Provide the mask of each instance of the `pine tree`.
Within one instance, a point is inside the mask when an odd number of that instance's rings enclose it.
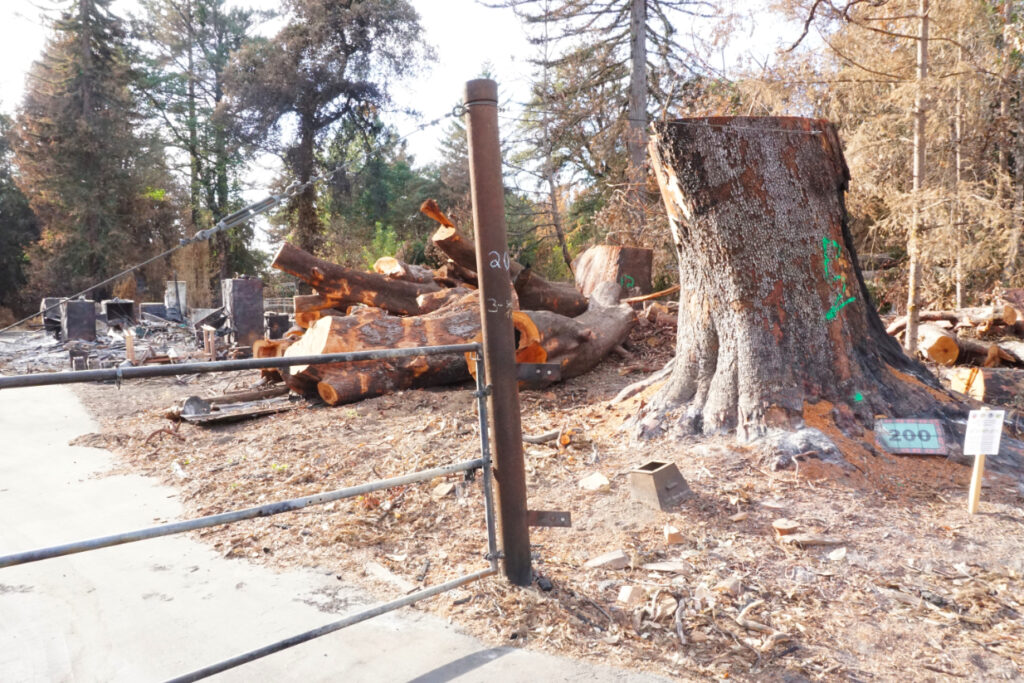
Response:
[[[109,11],[110,0],[74,0],[58,19],[40,60],[34,63],[28,76],[25,96],[16,120],[15,159],[19,172],[17,180],[41,223],[42,237],[32,254],[31,287],[37,293],[66,294],[84,287],[148,256],[174,238],[176,213],[172,199],[174,192],[164,167],[163,149],[157,138],[144,132],[135,93],[136,76],[130,61],[130,50],[122,22]],[[149,271],[153,278],[163,274]]]
[[[246,161],[224,118],[215,114],[224,99],[224,73],[231,55],[245,44],[256,14],[253,10],[225,7],[226,0],[145,0],[140,4],[145,14],[134,22],[134,33],[141,42],[146,61],[145,93],[150,117],[155,119],[166,143],[186,153],[188,162],[183,170],[189,190],[189,215],[192,229],[205,229],[240,206],[236,182]],[[215,237],[213,247],[221,279],[235,272],[250,272],[259,258],[252,252],[253,227],[246,224]]]

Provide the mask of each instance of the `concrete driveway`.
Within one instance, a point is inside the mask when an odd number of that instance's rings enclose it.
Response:
[[[370,602],[356,587],[340,582],[331,571],[276,571],[223,557],[188,536],[174,536],[94,551],[0,570],[0,681],[161,681],[336,620]],[[95,476],[109,469],[113,458],[106,450],[67,446],[73,437],[98,430],[73,393],[65,387],[0,390],[0,555],[125,531],[184,518],[174,490],[139,476]],[[406,609],[362,623],[214,677],[221,681],[538,681],[636,682],[662,679],[511,648],[493,648],[460,632],[435,617]]]

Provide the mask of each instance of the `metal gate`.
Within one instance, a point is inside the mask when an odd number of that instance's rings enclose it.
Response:
[[[366,494],[375,491],[429,480],[441,476],[463,471],[468,479],[481,472],[487,541],[486,568],[369,608],[316,628],[235,656],[169,680],[176,682],[196,681],[269,655],[497,573],[500,554],[497,549],[492,490],[492,479],[486,396],[489,392],[480,344],[392,349],[311,356],[196,363],[186,365],[127,368],[0,377],[0,389],[106,380],[120,380],[133,378],[287,366],[301,364],[318,364],[457,353],[472,353],[476,378],[475,392],[480,436],[480,457],[474,459],[327,492],[185,521],[160,525],[117,534],[0,556],[0,569],[12,566],[128,543],[279,514]]]

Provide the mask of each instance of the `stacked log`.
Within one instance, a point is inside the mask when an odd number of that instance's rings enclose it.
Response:
[[[968,364],[993,367],[1003,364],[1022,365],[1022,348],[1013,346],[1022,343],[1014,340],[993,339],[1014,334],[1021,315],[1014,306],[1004,301],[997,301],[993,306],[950,310],[926,311],[919,313],[918,350],[923,358],[948,367],[957,364]],[[907,316],[900,316],[888,324],[887,331],[890,335],[901,337],[905,334]],[[971,336],[963,335],[968,330]]]
[[[380,349],[463,344],[480,340],[480,302],[478,287],[476,244],[451,223],[434,202],[426,202],[421,210],[441,223],[432,240],[449,261],[436,271],[389,256],[377,260],[371,273],[343,267],[284,243],[271,265],[298,278],[314,289],[315,294],[295,296],[295,318],[302,337],[277,344],[260,343],[257,357],[298,356]],[[507,271],[513,286],[513,300],[508,302],[517,334],[517,362],[556,362],[562,365],[562,379],[588,372],[626,339],[636,317],[629,303],[619,303],[621,288],[613,282],[597,286],[589,300],[571,284],[551,282],[505,254],[481,254],[484,263]],[[295,365],[281,370],[280,375],[292,390],[309,395],[319,395],[327,404],[336,405],[406,389],[457,383],[470,379],[470,367],[462,353],[324,365]]]
[[[1024,290],[1008,290],[990,306],[951,310],[924,311],[919,314],[921,322],[918,331],[918,351],[924,358],[950,369],[942,371],[952,389],[982,402],[1008,406],[1019,406],[1024,396],[1024,325],[1020,309],[1024,304]],[[887,331],[895,337],[905,334],[906,316],[901,316],[888,324]]]

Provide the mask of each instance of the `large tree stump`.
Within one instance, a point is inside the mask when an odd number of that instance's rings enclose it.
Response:
[[[652,162],[668,214],[679,265],[681,290],[677,350],[670,375],[638,419],[639,435],[651,437],[667,429],[708,434],[735,431],[741,441],[753,440],[773,428],[802,428],[805,404],[823,401],[847,405],[860,423],[871,426],[875,416],[921,416],[941,413],[941,403],[954,401],[921,364],[905,356],[895,340],[887,334],[866,292],[849,233],[843,195],[849,177],[836,132],[828,122],[808,119],[723,117],[659,122],[650,143]]]

